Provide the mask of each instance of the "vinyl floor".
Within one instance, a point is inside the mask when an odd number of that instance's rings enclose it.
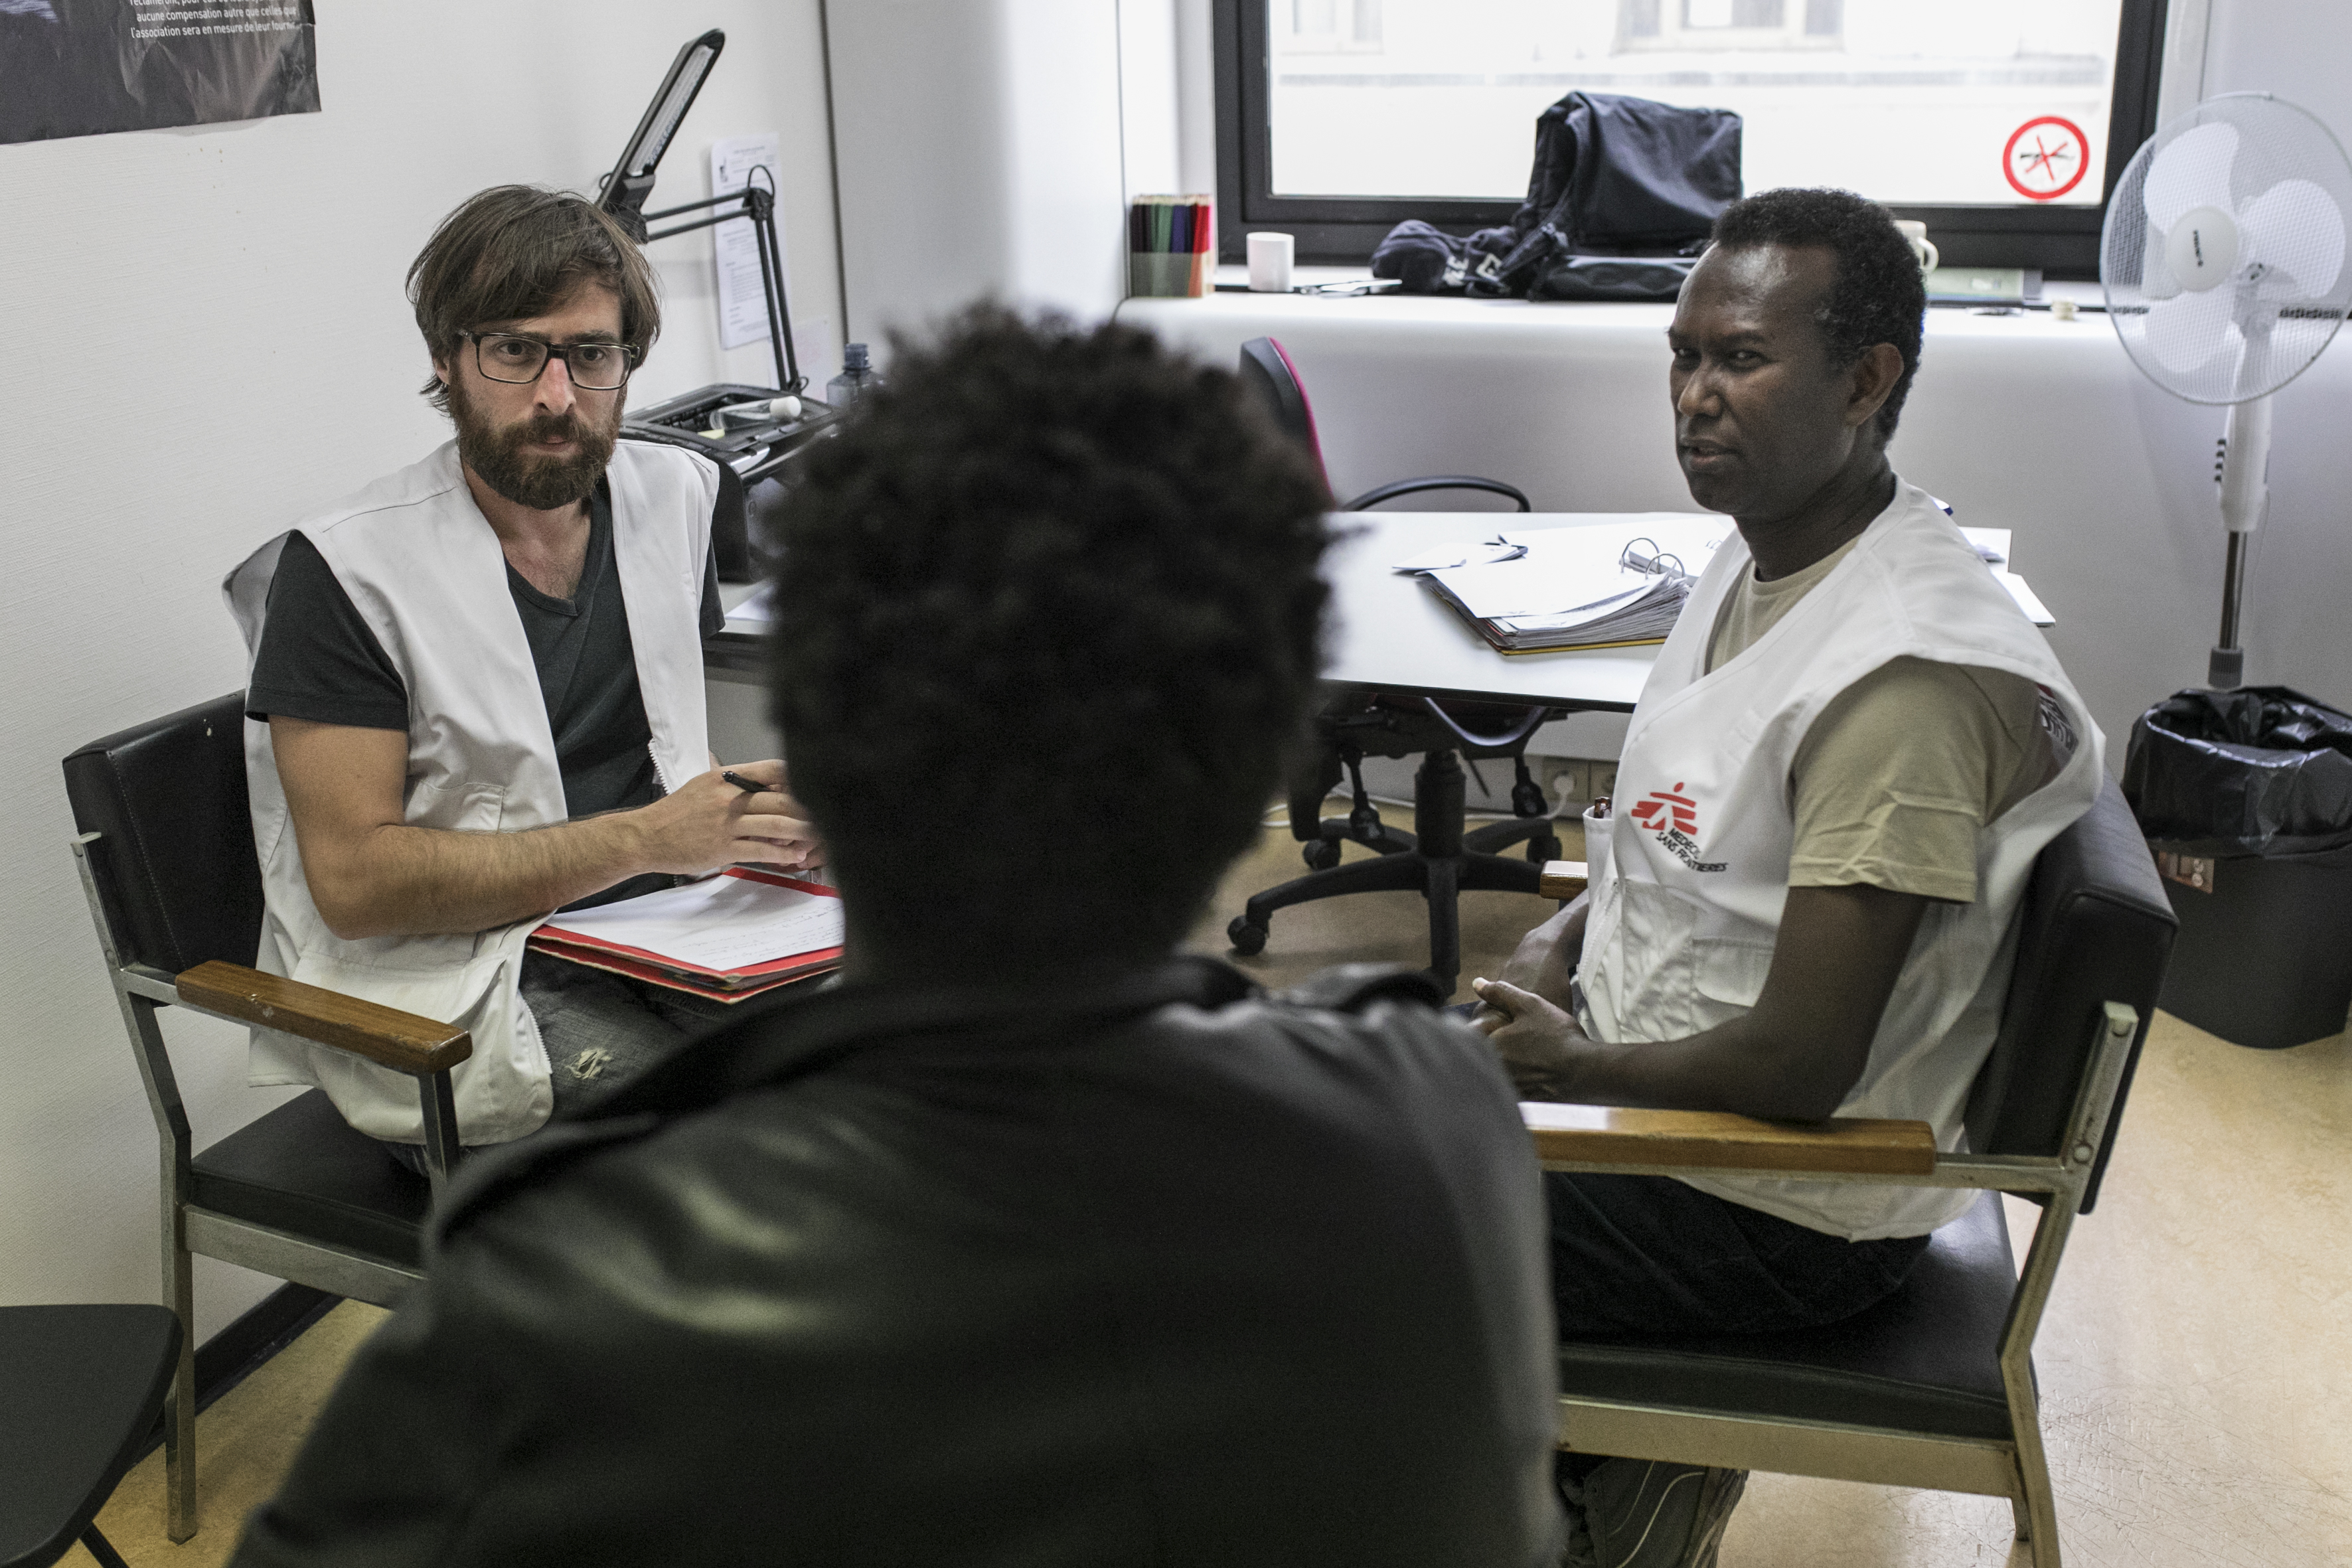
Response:
[[[2244,1050],[2161,1016],[2148,1041],[2099,1207],[2077,1225],[2036,1350],[2065,1561],[2073,1568],[2297,1568],[2352,1563],[2352,1043],[2344,1036],[2283,1052]],[[383,1315],[347,1302],[215,1405],[200,1423],[201,1531],[175,1547],[163,1535],[160,1454],[125,1479],[100,1522],[131,1564],[201,1568],[226,1561],[243,1517],[275,1486],[343,1363]],[[1757,1474],[1721,1549],[1722,1568],[1970,1568],[2011,1560],[2009,1509],[2002,1501]],[[1277,915],[1267,952],[1241,966],[1276,986],[1335,961],[1425,962],[1425,908],[1414,894],[1377,894],[1306,906]],[[1549,906],[1513,894],[1472,894],[1462,900],[1465,976],[1491,969]],[[1297,873],[1297,848],[1278,828],[1234,868],[1192,945],[1223,952],[1223,928],[1248,893]],[[2011,1204],[2020,1252],[2036,1210]]]

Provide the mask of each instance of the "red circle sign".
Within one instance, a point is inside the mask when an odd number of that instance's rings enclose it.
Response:
[[[2032,201],[2051,201],[2064,195],[2082,181],[2088,163],[2088,141],[2079,127],[2061,116],[2043,116],[2025,122],[2010,138],[2003,151],[2003,174],[2013,189]]]

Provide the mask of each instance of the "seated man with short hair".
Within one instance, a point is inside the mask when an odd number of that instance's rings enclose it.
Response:
[[[276,533],[229,574],[223,589],[248,647],[247,773],[267,909],[257,967],[467,1028],[475,1052],[451,1074],[462,1142],[490,1146],[533,1132],[560,1103],[655,1061],[719,1007],[524,948],[550,911],[625,898],[740,860],[798,868],[819,859],[774,759],[736,765],[768,788],[749,794],[726,780],[708,749],[701,639],[723,623],[709,542],[720,475],[707,458],[620,436],[628,379],[660,330],[653,271],[616,222],[579,195],[511,184],[479,192],[445,217],[409,269],[409,295],[433,369],[424,395],[454,422],[454,438],[425,458]],[[360,1058],[257,1027],[248,1072],[254,1085],[318,1084],[351,1124],[422,1173],[424,1124],[413,1079]],[[339,356],[342,343],[299,334],[285,346]]]
[[[278,1497],[255,1515],[239,1563],[888,1563],[1547,1568],[1556,1556],[1554,1354],[1538,1171],[1507,1079],[1480,1038],[1441,1016],[1422,976],[1341,970],[1290,997],[1264,995],[1223,963],[1171,954],[1256,826],[1316,682],[1327,494],[1227,373],[1183,362],[1132,329],[1034,326],[984,310],[898,363],[838,439],[812,452],[782,533],[790,611],[774,635],[773,698],[795,788],[831,850],[849,921],[845,984],[710,1034],[530,1140],[475,1157],[435,1218],[427,1281],[360,1353]]]
[[[1678,456],[1694,500],[1737,521],[1664,646],[1628,725],[1613,816],[1587,836],[1592,891],[1529,935],[1502,982],[1478,982],[1479,1016],[1527,1098],[1812,1119],[1834,1115],[1927,1121],[1944,1149],[1957,1147],[1967,1092],[1993,1043],[2014,950],[2014,922],[2036,855],[2093,804],[2101,782],[2101,737],[2055,657],[1933,497],[1897,478],[1885,452],[1919,362],[1925,295],[1916,258],[1884,208],[1843,191],[1774,190],[1731,205],[1683,289],[1667,339]],[[1560,1327],[1571,1335],[1767,1331],[1835,1323],[1897,1289],[1937,1227],[1967,1212],[1973,1192],[1745,1177],[1671,1178],[1557,1173],[1548,1176]],[[1741,1476],[1579,1457],[1562,1466],[1580,1561],[1611,1568],[1700,1568],[1711,1563]]]

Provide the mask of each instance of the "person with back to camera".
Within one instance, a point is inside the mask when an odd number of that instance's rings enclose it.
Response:
[[[2054,657],[1933,497],[1897,478],[1885,452],[1919,360],[1925,296],[1917,259],[1884,209],[1845,192],[1779,189],[1732,205],[1682,291],[1669,334],[1677,455],[1694,500],[1738,525],[1703,574],[1630,719],[1612,817],[1589,834],[1590,892],[1529,934],[1499,981],[1476,981],[1477,1014],[1525,1098],[1813,1119],[1834,1115],[1923,1120],[1955,1148],[1968,1089],[1993,1042],[2013,952],[2014,921],[2036,854],[2095,802],[2104,740]],[[1563,1333],[1761,1331],[1833,1323],[1897,1288],[1937,1226],[1965,1213],[1973,1193],[1745,1178],[1677,1178],[1548,1173],[1557,1304]],[[1561,1464],[1574,1562],[1623,1568],[1712,1563],[1744,1473],[1580,1457]]]
[[[900,345],[891,376],[808,461],[779,537],[794,612],[772,637],[772,698],[796,787],[832,855],[848,921],[845,982],[707,1036],[529,1140],[469,1161],[433,1220],[426,1280],[358,1354],[277,1497],[254,1515],[241,1565],[725,1563],[1546,1568],[1557,1559],[1555,1352],[1537,1167],[1507,1081],[1485,1041],[1440,1015],[1424,975],[1359,966],[1270,997],[1218,961],[1171,955],[1256,827],[1317,681],[1328,493],[1229,373],[1184,362],[1134,329],[1036,324],[982,308],[927,346]],[[1145,854],[1106,789],[1149,798],[1159,831]]]
[[[247,762],[267,908],[257,967],[470,1029],[475,1054],[452,1073],[462,1143],[491,1145],[533,1131],[565,1098],[641,1068],[723,1007],[523,949],[547,913],[646,892],[738,860],[799,868],[822,860],[775,761],[736,765],[770,789],[751,795],[723,780],[707,747],[701,638],[723,623],[709,540],[719,476],[707,458],[618,437],[627,381],[660,328],[653,275],[627,235],[583,197],[511,184],[481,192],[446,216],[408,271],[409,295],[434,367],[425,393],[457,426],[453,442],[266,542],[223,585],[250,653]],[[251,1082],[319,1084],[351,1123],[421,1172],[422,1116],[413,1079],[355,1057],[255,1030]]]

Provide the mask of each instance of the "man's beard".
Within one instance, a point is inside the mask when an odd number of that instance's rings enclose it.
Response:
[[[539,511],[556,510],[583,501],[593,489],[611,458],[616,438],[621,400],[616,395],[609,425],[583,418],[578,406],[563,415],[538,414],[501,428],[468,402],[461,384],[452,383],[450,402],[461,458],[493,491],[514,504]],[[578,447],[573,455],[558,457],[529,450],[530,445],[554,437],[567,437]]]

